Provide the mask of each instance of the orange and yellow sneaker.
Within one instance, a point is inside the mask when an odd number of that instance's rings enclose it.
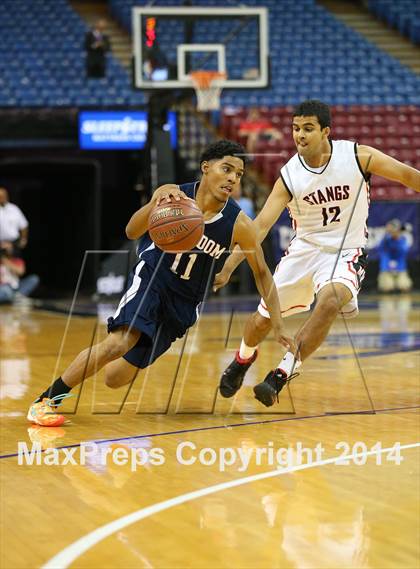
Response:
[[[39,402],[33,403],[29,409],[27,417],[28,421],[42,426],[55,427],[61,426],[65,422],[65,418],[63,415],[55,413],[56,404],[53,399],[48,398],[44,398]]]

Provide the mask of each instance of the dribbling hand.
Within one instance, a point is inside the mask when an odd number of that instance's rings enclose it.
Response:
[[[159,188],[155,191],[153,195],[152,200],[156,200],[156,205],[160,205],[160,203],[166,200],[167,203],[170,203],[172,198],[179,202],[182,198],[186,199],[190,199],[184,192],[174,185],[173,187],[166,186]]]

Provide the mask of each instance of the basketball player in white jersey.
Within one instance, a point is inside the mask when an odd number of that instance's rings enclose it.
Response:
[[[301,363],[321,345],[336,317],[340,313],[348,319],[358,314],[357,296],[365,273],[366,259],[364,249],[367,239],[367,222],[369,203],[369,177],[373,174],[398,182],[420,192],[420,172],[373,148],[344,140],[330,140],[331,119],[329,106],[317,100],[308,100],[296,107],[293,118],[293,137],[298,151],[284,166],[264,207],[254,222],[261,242],[284,209],[288,208],[296,234],[274,273],[274,280],[278,291],[283,317],[309,310],[316,296],[315,308],[296,336],[297,353],[287,352],[276,368],[268,373],[264,381],[254,387],[255,397],[266,406],[273,405],[281,389],[295,374]],[[222,376],[219,388],[223,397],[232,397],[241,386],[246,372],[257,357],[257,347],[271,329],[270,316],[262,300],[257,311],[248,319],[239,351]],[[227,283],[232,273],[245,256],[236,250],[229,258],[213,283],[216,290]]]

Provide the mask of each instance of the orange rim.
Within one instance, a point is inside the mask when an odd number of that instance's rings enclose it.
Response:
[[[195,85],[200,89],[208,89],[213,81],[217,79],[226,79],[226,74],[222,72],[210,71],[205,71],[201,70],[199,71],[195,71],[190,73],[191,78]]]

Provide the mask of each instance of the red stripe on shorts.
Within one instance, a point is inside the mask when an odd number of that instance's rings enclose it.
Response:
[[[360,249],[357,249],[357,252],[351,261],[347,261],[348,267],[350,272],[356,275],[357,275],[356,271],[352,268],[352,264],[357,261],[359,256],[360,256]]]
[[[307,306],[305,305],[294,305],[296,306],[292,306],[285,310],[281,310],[281,313],[283,313],[295,308],[301,307],[303,308]],[[263,301],[262,299],[260,303],[265,310],[269,310]]]

